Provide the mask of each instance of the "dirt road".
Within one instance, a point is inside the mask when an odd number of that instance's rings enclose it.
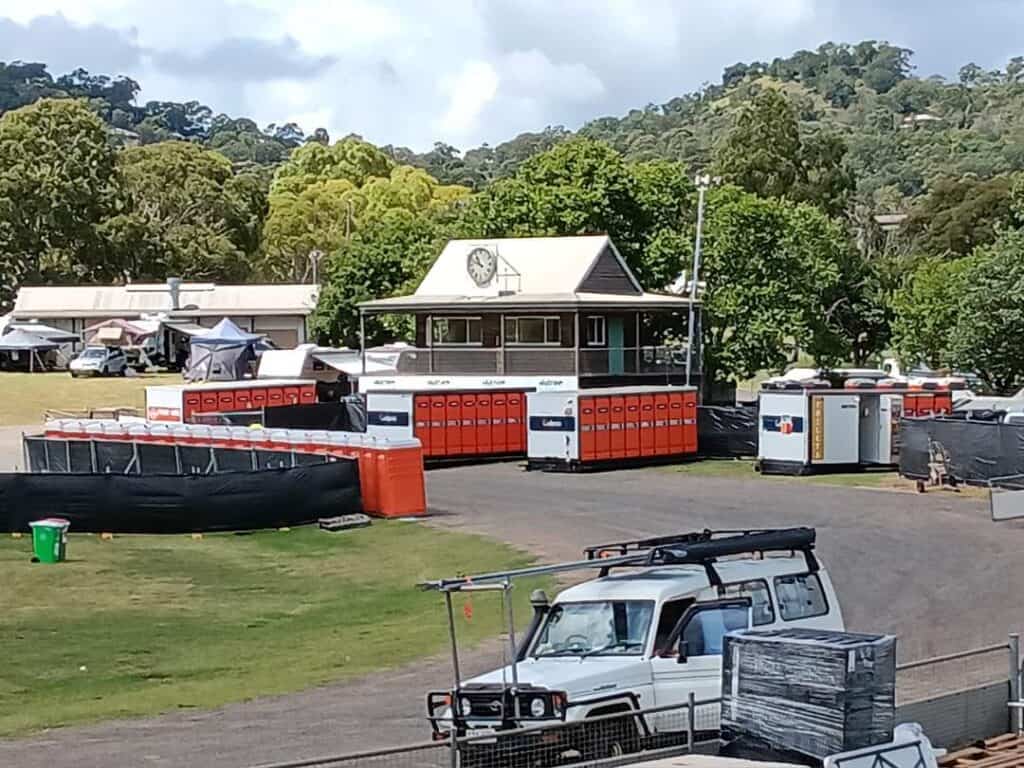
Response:
[[[428,474],[429,498],[436,514],[431,524],[481,532],[522,546],[548,559],[577,557],[582,544],[701,528],[806,524],[818,527],[820,555],[832,574],[850,628],[899,633],[901,657],[913,658],[1000,641],[1024,624],[1024,557],[1024,526],[1017,523],[993,525],[982,502],[937,492],[924,495],[843,488],[781,480],[700,477],[656,469],[589,475],[523,475],[514,464],[439,469]],[[449,683],[449,668],[445,660],[435,660],[366,680],[230,706],[209,713],[190,712],[91,727],[58,730],[33,739],[0,742],[0,764],[45,768],[105,768],[110,765],[243,767],[269,761],[301,758],[424,739],[423,692]],[[468,665],[477,670],[498,660],[493,647],[472,654]]]

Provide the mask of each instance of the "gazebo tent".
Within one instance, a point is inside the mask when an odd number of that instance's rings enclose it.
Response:
[[[28,322],[16,321],[11,321],[8,327],[8,330],[18,329],[52,342],[60,344],[76,343],[82,341],[79,334],[33,321]]]
[[[228,318],[224,318],[206,333],[194,335],[190,340],[190,357],[184,376],[188,381],[222,381],[239,380],[244,378],[251,360],[255,358],[254,347],[262,337],[242,330]]]
[[[45,369],[45,365],[39,353],[59,349],[59,344],[23,330],[15,328],[0,337],[0,352],[15,353],[16,355],[27,354],[29,362],[29,372],[34,372],[37,364],[40,369]]]

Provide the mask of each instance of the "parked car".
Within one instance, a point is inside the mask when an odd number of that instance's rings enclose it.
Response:
[[[505,731],[500,750],[504,758],[523,757],[532,766],[544,751],[554,765],[571,749],[589,759],[616,757],[668,738],[684,736],[685,720],[675,708],[686,704],[691,693],[699,703],[720,697],[723,636],[734,630],[795,627],[841,631],[845,627],[832,581],[813,553],[815,533],[809,528],[770,531],[704,532],[587,548],[588,565],[610,563],[599,577],[564,590],[549,606],[545,599],[534,602],[536,616],[522,643],[515,664],[464,681],[454,690],[428,693],[428,715],[438,739],[454,731],[460,736],[494,736]],[[481,764],[491,759],[497,743],[493,738],[473,740],[464,748],[466,764]],[[548,722],[578,722],[580,727],[544,731],[526,728]],[[717,713],[701,719],[703,728],[717,729]],[[551,566],[552,573],[575,568],[579,563]],[[546,570],[541,566],[529,569],[529,576]],[[480,576],[466,580],[478,588]],[[624,570],[610,572],[624,560]]]
[[[90,346],[86,348],[75,358],[69,363],[69,370],[72,377],[87,376],[124,376],[128,363],[127,357],[123,349],[116,347]]]

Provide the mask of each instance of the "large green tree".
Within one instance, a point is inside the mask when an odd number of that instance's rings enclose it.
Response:
[[[124,199],[124,211],[104,222],[102,229],[116,253],[121,253],[127,273],[134,279],[163,279],[172,274],[194,279],[245,281],[251,274],[250,259],[256,253],[260,229],[266,206],[265,192],[258,180],[244,174],[236,176],[229,161],[221,155],[189,142],[170,141],[124,150],[118,160]]]
[[[329,257],[324,266],[324,277],[317,309],[312,321],[312,329],[322,340],[354,347],[359,345],[359,319],[358,304],[363,301],[411,292],[442,248],[446,238],[445,217],[438,214],[397,207],[386,210],[379,216],[371,219],[349,239],[345,240]],[[371,345],[392,340],[396,336],[408,335],[410,329],[405,318],[373,316],[366,321],[367,343]]]
[[[1013,230],[1005,233],[992,244],[978,249],[965,261],[957,305],[957,314],[949,342],[951,360],[958,368],[975,372],[995,391],[1010,394],[1024,386],[1024,346],[1019,342],[1024,336],[1024,230]]]
[[[907,368],[922,362],[934,369],[951,366],[953,338],[960,313],[959,304],[963,291],[969,258],[947,260],[939,257],[928,257],[920,260],[893,298],[893,345],[903,363]]]
[[[513,177],[495,182],[474,199],[462,221],[467,232],[477,237],[548,235],[608,234],[643,284],[652,291],[668,286],[689,262],[682,236],[693,222],[693,188],[682,165],[664,160],[631,164],[607,144],[589,139],[572,139],[526,161]]]
[[[69,100],[42,100],[32,105],[6,113],[0,120],[0,306],[9,301],[18,285],[26,281],[92,281],[108,279],[120,274],[120,265],[109,256],[98,227],[116,209],[118,201],[114,152],[108,144],[103,123],[81,102]]]
[[[832,318],[848,246],[843,229],[813,206],[757,197],[731,186],[709,193],[703,275],[708,285],[704,296],[703,335],[705,372],[710,380],[749,378],[762,369],[783,369],[794,346],[808,350],[824,365],[836,364],[848,354],[848,343],[838,331]]]
[[[268,217],[264,228],[262,272],[277,279],[300,279],[306,276],[312,252],[334,253],[367,222],[375,220],[392,210],[403,210],[413,213],[428,213],[448,207],[470,193],[465,187],[441,185],[422,169],[396,165],[378,149],[356,138],[347,138],[329,147],[313,141],[295,151],[290,160],[279,168],[271,188]]]

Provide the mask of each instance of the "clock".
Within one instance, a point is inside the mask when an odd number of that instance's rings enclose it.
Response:
[[[497,265],[497,257],[495,253],[486,248],[478,247],[471,250],[467,257],[467,273],[479,287],[485,287],[495,276]]]

